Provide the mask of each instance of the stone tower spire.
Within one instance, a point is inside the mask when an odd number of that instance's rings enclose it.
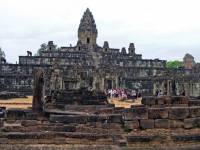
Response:
[[[83,15],[82,20],[81,18],[80,24],[78,30],[78,39],[82,44],[90,46],[94,46],[96,45],[96,41],[98,32],[96,26],[95,21],[91,12],[89,9],[90,8],[87,8]]]

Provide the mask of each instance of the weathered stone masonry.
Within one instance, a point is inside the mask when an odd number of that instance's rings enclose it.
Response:
[[[6,63],[0,64],[0,68],[1,72],[0,76],[1,90],[20,91],[32,91],[33,75],[34,68],[42,67],[46,73],[46,78],[51,78],[50,76],[53,69],[53,63],[58,63],[58,68],[62,74],[63,89],[77,89],[81,87],[87,87],[96,90],[102,90],[110,88],[118,88],[120,87],[125,88],[138,89],[145,93],[152,93],[152,85],[150,77],[162,73],[165,69],[165,61],[157,59],[152,60],[150,59],[142,59],[142,55],[136,53],[134,44],[131,42],[127,51],[123,46],[122,50],[110,47],[108,42],[106,40],[101,48],[96,42],[98,33],[93,15],[88,8],[82,18],[78,30],[78,40],[76,46],[62,47],[58,50],[56,50],[53,41],[49,42],[46,50],[40,52],[40,56],[34,56],[29,53],[25,56],[19,56],[19,64],[10,64]]]
[[[62,89],[77,89],[85,87],[91,90],[99,90],[103,91],[110,88],[125,88],[139,90],[144,95],[151,95],[155,94],[156,90],[160,89],[164,95],[180,95],[184,90],[187,96],[194,96],[196,97],[200,95],[199,64],[194,62],[194,57],[188,54],[184,58],[184,67],[175,69],[165,69],[166,61],[157,59],[143,59],[141,54],[137,54],[134,43],[130,43],[128,48],[123,47],[122,49],[112,48],[106,40],[102,46],[98,45],[97,42],[98,32],[95,21],[92,14],[88,8],[82,18],[78,30],[78,40],[76,46],[63,47],[56,49],[53,41],[49,41],[46,49],[40,52],[38,56],[34,56],[28,51],[26,56],[19,56],[19,64],[10,64],[5,62],[3,57],[0,63],[0,90],[17,91],[21,91],[29,93],[32,93],[33,86],[33,74],[35,69],[40,67],[44,69],[46,79],[50,79],[52,79],[52,72],[54,72],[54,76],[59,76],[59,85],[61,85]],[[46,80],[46,93],[51,89],[49,80]],[[55,62],[57,67],[55,72]]]

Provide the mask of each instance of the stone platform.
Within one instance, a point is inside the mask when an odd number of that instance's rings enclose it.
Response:
[[[144,105],[134,106],[128,109],[126,108],[117,108],[112,105],[71,105],[67,104],[62,107],[65,109],[46,109],[43,116],[39,116],[30,110],[10,109],[1,108],[2,115],[0,121],[0,147],[6,150],[12,147],[12,145],[16,145],[15,149],[29,149],[33,150],[37,149],[54,149],[101,149],[179,149],[198,149],[200,144],[200,106],[171,106],[166,107],[162,106],[150,107]],[[53,146],[50,148],[49,145]]]

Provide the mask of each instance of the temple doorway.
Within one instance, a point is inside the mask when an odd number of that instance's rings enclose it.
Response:
[[[105,84],[106,82],[105,87],[107,89],[112,89],[112,80],[108,79],[106,79]]]
[[[172,83],[172,94],[175,95],[176,95],[176,82],[174,80]]]

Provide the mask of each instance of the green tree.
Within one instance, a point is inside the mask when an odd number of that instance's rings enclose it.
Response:
[[[178,68],[183,66],[183,62],[178,60],[173,60],[175,61],[169,61],[166,63],[166,67],[168,68],[172,68],[170,69],[174,68]]]
[[[1,47],[0,48],[0,57],[4,57],[5,59],[5,54]]]
[[[47,45],[48,44],[44,43],[42,44],[41,44],[39,49],[38,50],[36,54],[36,56],[39,56],[41,53],[41,51],[45,51],[47,49]]]

